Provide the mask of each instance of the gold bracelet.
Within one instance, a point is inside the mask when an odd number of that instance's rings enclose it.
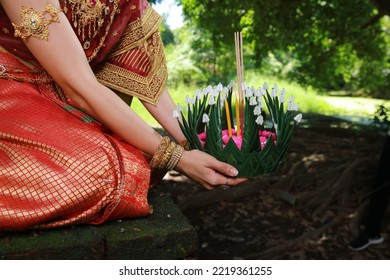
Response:
[[[150,164],[151,168],[159,168],[162,158],[170,142],[170,140],[168,136],[164,136],[161,141],[154,154],[151,160]]]
[[[183,147],[185,151],[189,151],[190,149],[189,143],[187,139],[185,139],[180,142],[180,146],[181,146]]]
[[[178,145],[177,144],[175,148],[173,151],[172,155],[169,160],[167,164],[167,169],[169,170],[173,170],[179,161],[182,156],[184,152],[184,148],[182,146]]]
[[[163,155],[159,165],[158,168],[161,169],[166,169],[168,162],[170,159],[172,155],[173,151],[176,146],[176,143],[172,142],[170,142]]]

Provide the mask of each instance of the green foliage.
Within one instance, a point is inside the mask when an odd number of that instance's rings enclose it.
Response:
[[[167,22],[167,16],[166,14],[162,15],[163,19],[163,20],[159,28],[159,30],[164,46],[167,46],[175,43],[174,39],[174,35]]]
[[[189,85],[199,86],[206,83],[208,73],[200,68],[201,64],[197,62],[198,51],[192,47],[193,35],[189,28],[180,28],[173,31],[175,39],[175,43],[165,47],[166,58],[169,71],[169,86],[174,87],[182,83]]]
[[[149,0],[147,1],[151,4],[157,4],[162,2],[162,0]]]
[[[181,3],[186,20],[190,22],[195,34],[199,34],[192,43],[197,52],[196,63],[203,71],[207,71],[214,79],[219,80],[233,75],[234,63],[234,49],[233,32],[242,30],[244,36],[246,67],[260,67],[264,73],[292,79],[303,85],[310,85],[323,90],[337,90],[341,89],[353,91],[360,89],[374,96],[385,97],[389,94],[386,90],[390,84],[389,58],[390,42],[389,35],[390,25],[388,17],[365,28],[361,27],[378,13],[369,0],[337,0],[332,1],[318,0],[258,0],[254,1],[212,0],[177,0]]]
[[[387,128],[388,130],[390,127],[390,107],[382,104],[382,105],[377,106],[377,109],[374,116],[374,124],[378,126],[382,126]]]

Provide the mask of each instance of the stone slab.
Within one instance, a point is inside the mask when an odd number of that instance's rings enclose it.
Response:
[[[97,226],[85,225],[41,231],[29,231],[17,233],[8,233],[0,235],[0,259],[30,259],[53,260],[65,260],[104,259],[119,260],[128,259],[132,260],[163,259],[183,259],[188,257],[196,251],[198,246],[197,233],[186,218],[168,196],[162,196],[157,191],[152,190],[149,195],[149,200],[155,212],[149,217],[133,219],[124,219]]]

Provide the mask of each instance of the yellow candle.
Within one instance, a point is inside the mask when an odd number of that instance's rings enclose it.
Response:
[[[236,100],[236,105],[235,103],[236,107],[236,119],[237,131],[236,135],[239,136],[241,135],[241,127],[240,116],[239,101],[237,97]]]
[[[224,101],[225,105],[225,107],[227,122],[228,128],[228,132],[230,139],[232,136],[232,129],[230,117],[230,113],[228,104],[227,100]]]

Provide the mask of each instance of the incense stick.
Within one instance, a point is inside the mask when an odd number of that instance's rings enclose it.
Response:
[[[244,74],[243,55],[243,51],[242,44],[243,46],[242,33],[240,32],[235,32],[235,43],[236,61],[238,88],[236,100],[238,100],[238,102],[236,102],[236,110],[237,132],[237,136],[240,136],[242,129],[243,131],[244,117],[244,98],[243,93],[242,86],[244,82]]]

